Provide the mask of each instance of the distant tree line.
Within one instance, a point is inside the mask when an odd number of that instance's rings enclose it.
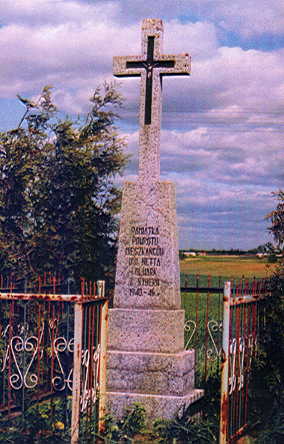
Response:
[[[214,248],[209,250],[191,249],[181,249],[180,251],[180,255],[185,255],[183,254],[189,251],[194,252],[198,254],[203,252],[210,255],[210,254],[215,255],[243,255],[261,253],[269,253],[275,250],[272,244],[273,243],[266,243],[268,244],[260,245],[253,249],[246,250],[236,249],[216,249]]]

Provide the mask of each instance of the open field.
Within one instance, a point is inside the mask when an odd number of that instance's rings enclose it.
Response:
[[[268,277],[272,274],[276,267],[276,264],[272,264],[268,263],[267,259],[261,259],[251,256],[205,256],[203,257],[190,257],[180,261],[180,269],[181,273],[193,275],[198,274],[202,275],[221,276],[240,278],[243,276],[247,278],[251,278],[255,277],[259,278],[264,277]]]

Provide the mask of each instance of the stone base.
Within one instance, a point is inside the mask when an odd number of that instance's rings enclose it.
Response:
[[[162,353],[178,353],[184,350],[184,310],[156,310],[115,308],[109,310],[109,321],[108,350],[131,351]]]
[[[167,419],[174,419],[182,410],[195,402],[203,396],[203,390],[199,389],[194,389],[184,396],[177,396],[157,395],[133,393],[127,393],[107,392],[107,410],[111,412],[115,417],[120,418],[124,416],[126,408],[129,407],[135,403],[139,403],[144,406],[147,416],[148,425],[151,425],[155,420],[160,418]]]
[[[152,353],[130,352],[108,351],[108,391],[113,392],[126,392],[159,395],[180,396],[190,392],[194,387],[194,351],[190,350],[174,354],[164,353]]]
[[[114,416],[121,418],[124,414],[126,408],[137,402],[143,404],[146,410],[147,416],[153,420],[160,418],[173,419],[182,407],[186,408],[198,399],[203,396],[203,390],[194,390],[194,368],[195,358],[193,350],[184,351],[184,310],[140,309],[114,308],[109,311],[109,329],[110,333],[108,338],[107,391],[107,408]]]

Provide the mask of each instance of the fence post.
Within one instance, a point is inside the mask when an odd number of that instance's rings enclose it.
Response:
[[[229,366],[229,343],[230,321],[230,310],[231,288],[231,282],[225,282],[223,302],[223,329],[222,346],[222,350],[221,377],[221,396],[220,419],[220,425],[219,444],[226,444],[228,437],[228,421],[229,403],[228,388]]]
[[[99,394],[100,392],[99,399],[99,424],[98,424],[100,433],[104,431],[104,419],[106,412],[106,389],[107,357],[107,350],[108,316],[108,301],[105,301],[102,307],[101,318],[101,326],[100,363],[100,371]]]
[[[98,297],[103,298],[105,297],[105,281],[101,280],[99,280],[98,282],[97,280],[98,296]]]
[[[79,441],[79,433],[80,411],[81,380],[81,372],[82,350],[82,340],[83,318],[83,304],[79,303],[75,303],[74,308],[74,345],[73,368],[73,374],[72,397],[72,408],[71,431],[71,444],[77,444]]]

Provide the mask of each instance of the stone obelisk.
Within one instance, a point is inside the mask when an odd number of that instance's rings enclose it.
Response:
[[[163,55],[162,50],[163,27],[161,19],[144,19],[142,26],[142,54],[138,56],[114,57],[114,75],[120,77],[139,76],[141,84],[140,101],[139,173],[137,182],[124,182],[116,275],[114,305],[109,314],[108,366],[107,398],[109,411],[118,417],[122,416],[125,408],[137,401],[145,406],[149,418],[173,418],[181,407],[192,403],[202,396],[202,390],[194,389],[194,350],[184,351],[184,310],[181,310],[178,249],[174,185],[170,182],[160,181],[160,137],[162,77],[168,75],[188,75],[190,72],[189,55]]]

